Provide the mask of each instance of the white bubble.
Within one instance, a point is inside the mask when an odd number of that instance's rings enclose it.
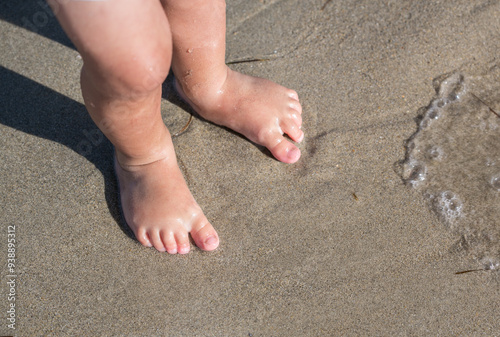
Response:
[[[485,270],[495,270],[499,269],[500,265],[500,261],[499,260],[492,257],[485,257],[480,260],[481,265],[482,263]]]
[[[441,110],[434,107],[431,107],[427,112],[426,117],[430,119],[437,119],[439,118],[441,114]]]
[[[426,177],[427,172],[427,168],[424,164],[420,162],[415,161],[407,164],[405,168],[405,175],[407,182],[414,186],[420,182],[424,181]]]
[[[439,212],[446,222],[450,223],[454,221],[454,220],[463,216],[462,209],[463,211],[463,204],[457,195],[450,191],[443,191],[439,196],[437,200],[437,208]]]
[[[488,108],[500,109],[500,73],[475,76],[465,76],[456,73],[440,76],[434,82],[437,94],[429,104],[416,112],[420,119],[418,128],[406,144],[406,158],[403,164],[402,177],[405,183],[420,191],[443,224],[455,234],[467,239],[467,244],[461,248],[469,252],[479,263],[482,256],[495,257],[482,262],[486,269],[500,269],[500,228],[497,220],[500,216],[500,159],[500,119]],[[477,95],[486,104],[479,104],[471,95]]]
[[[487,159],[486,157],[486,166],[494,166],[496,165],[496,161],[488,157]]]
[[[443,151],[441,147],[435,146],[429,146],[426,151],[426,158],[430,159],[431,160],[441,160],[443,157]]]
[[[496,173],[498,174],[493,175],[490,180],[490,184],[496,191],[500,191],[500,173]]]
[[[445,79],[440,83],[439,92],[439,96],[446,99],[447,102],[456,100],[464,92],[465,88],[463,81],[464,79],[463,75],[458,73],[454,73]]]
[[[434,103],[435,107],[439,108],[443,108],[445,105],[449,103],[447,99],[441,98],[434,101]]]
[[[430,122],[430,120],[426,118],[424,118],[420,124],[420,127],[423,129],[427,128],[429,126]]]

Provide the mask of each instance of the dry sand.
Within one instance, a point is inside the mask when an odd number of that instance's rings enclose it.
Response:
[[[0,197],[1,233],[0,333],[21,336],[293,336],[395,335],[490,336],[500,335],[499,275],[496,271],[454,274],[478,266],[467,254],[450,249],[458,238],[443,227],[419,193],[404,185],[394,167],[405,155],[404,141],[415,132],[417,111],[434,97],[432,78],[458,69],[477,75],[500,61],[500,1],[422,1],[311,1],[228,0],[227,62],[253,58],[272,58],[268,61],[234,64],[233,69],[270,79],[297,90],[303,103],[306,138],[301,147],[304,156],[295,166],[274,161],[267,152],[226,130],[196,118],[186,133],[173,140],[190,189],[221,236],[221,247],[213,254],[195,250],[186,256],[169,256],[141,246],[130,237],[119,216],[109,143],[95,136],[96,129],[84,111],[78,81],[81,60],[41,4],[9,0],[0,5]],[[8,329],[7,237],[9,225],[16,226],[16,331]],[[163,112],[170,130],[180,129],[190,116],[172,95],[166,94]]]

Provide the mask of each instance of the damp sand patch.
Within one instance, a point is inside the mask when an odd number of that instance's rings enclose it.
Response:
[[[425,199],[447,229],[457,235],[457,241],[450,250],[457,253],[465,253],[477,261],[484,270],[500,270],[500,68],[498,64],[481,76],[475,76],[459,73],[446,74],[435,80],[434,85],[437,95],[428,106],[419,110],[418,129],[407,142],[407,151],[402,167],[402,177],[406,184],[421,192]]]

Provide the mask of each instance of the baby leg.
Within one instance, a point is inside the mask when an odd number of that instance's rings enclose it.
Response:
[[[178,167],[170,135],[162,120],[160,111],[161,85],[169,72],[172,46],[169,23],[158,0],[109,0],[100,2],[79,1],[66,1],[53,7],[61,24],[80,52],[84,62],[81,75],[82,92],[87,109],[95,123],[115,146],[116,151],[115,164],[120,187],[121,202],[125,218],[139,241],[146,246],[154,246],[157,250],[183,254],[190,251],[189,232],[197,246],[204,250],[213,250],[219,245],[218,236],[193,198]]]
[[[201,116],[213,122],[230,128],[244,135],[252,141],[268,148],[278,160],[288,163],[296,162],[300,156],[300,150],[282,135],[287,134],[293,141],[299,142],[305,137],[301,129],[302,120],[301,115],[302,109],[296,92],[264,79],[244,75],[231,70],[225,65],[225,0],[161,0],[171,25],[173,46],[172,68],[176,78],[179,92]]]

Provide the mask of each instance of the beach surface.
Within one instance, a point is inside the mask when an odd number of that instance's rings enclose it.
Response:
[[[302,102],[305,138],[301,144],[302,158],[292,166],[275,161],[268,151],[231,132],[196,117],[186,131],[173,139],[178,159],[190,189],[222,240],[216,252],[206,253],[194,247],[187,256],[171,256],[140,246],[121,218],[112,161],[113,147],[104,139],[86,113],[78,84],[82,60],[43,3],[7,0],[0,5],[0,266],[0,335],[31,336],[259,336],[500,336],[500,275],[497,269],[455,274],[462,271],[484,268],[480,260],[460,245],[460,235],[446,226],[429,206],[422,194],[401,180],[400,162],[406,157],[406,141],[416,132],[419,109],[427,106],[437,96],[432,80],[453,71],[478,77],[500,67],[500,1],[483,0],[421,1],[227,0],[227,63],[240,72],[270,79],[297,91]],[[172,134],[183,128],[192,111],[173,94],[170,77],[164,85],[163,117]],[[500,101],[493,108],[500,112]]]

